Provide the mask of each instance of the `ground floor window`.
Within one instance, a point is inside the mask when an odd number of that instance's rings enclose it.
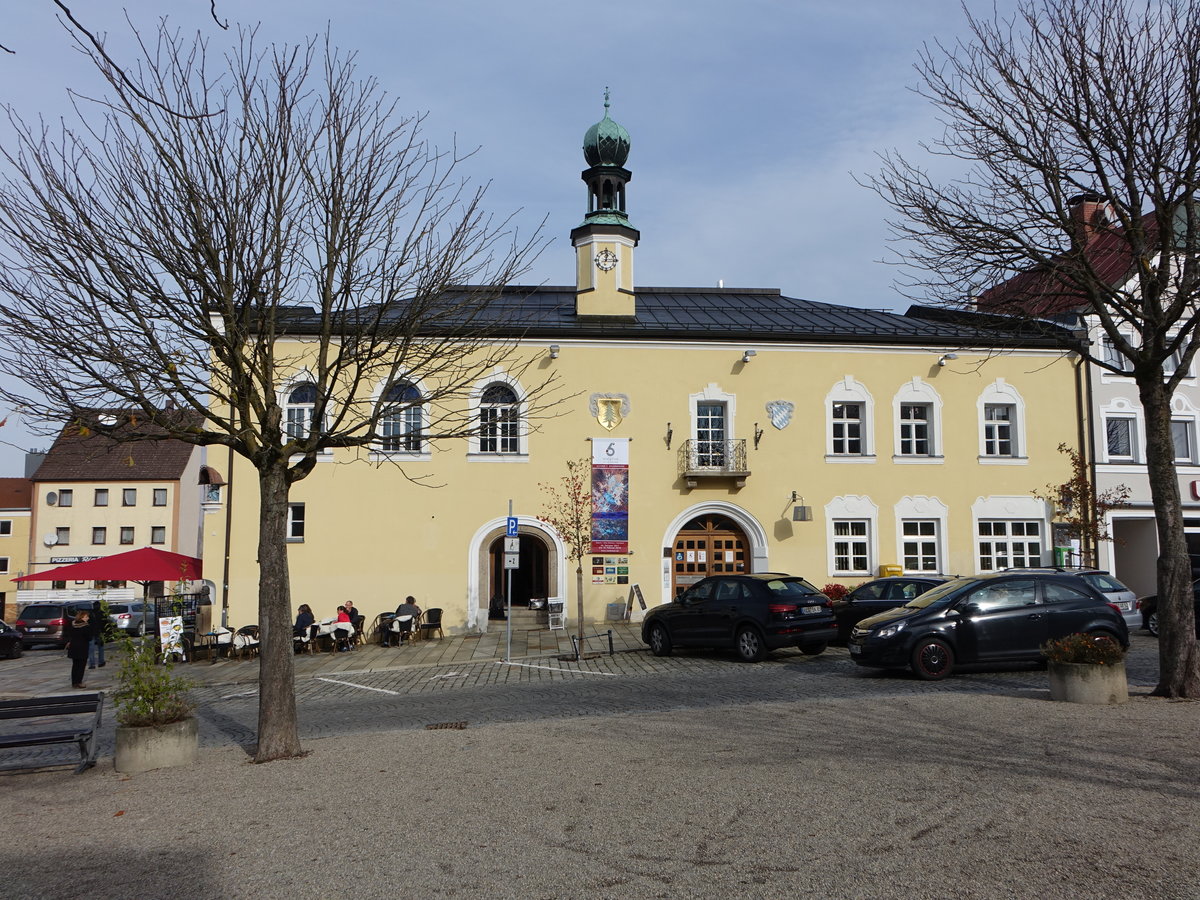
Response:
[[[303,542],[305,534],[305,503],[289,503],[288,508],[287,535],[286,540],[290,542]]]
[[[869,544],[869,520],[835,520],[833,524],[834,543],[833,548],[834,569],[837,574],[866,574],[870,573]]]
[[[902,533],[903,567],[906,572],[940,572],[938,520],[907,520],[902,523]]]
[[[1042,523],[1038,521],[1004,520],[981,520],[978,525],[978,551],[980,571],[993,571],[1013,567],[1038,566],[1042,565]]]

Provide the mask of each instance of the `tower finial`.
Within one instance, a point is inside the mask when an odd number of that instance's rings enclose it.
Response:
[[[604,102],[605,114],[607,117],[610,104],[610,93],[609,88],[607,85],[604,92]]]

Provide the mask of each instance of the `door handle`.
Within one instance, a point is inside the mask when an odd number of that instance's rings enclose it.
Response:
[[[1038,613],[1033,613],[1027,617],[1032,620],[1036,620],[1042,618],[1044,614]]]

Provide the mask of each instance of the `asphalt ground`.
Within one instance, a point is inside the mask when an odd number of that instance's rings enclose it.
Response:
[[[308,756],[261,766],[251,765],[244,738],[256,701],[251,683],[211,683],[197,691],[204,747],[198,768],[119,776],[107,758],[79,777],[62,768],[0,773],[0,816],[9,826],[3,861],[8,897],[321,897],[337,893],[368,897],[779,897],[1197,897],[1200,705],[1148,698],[1157,671],[1153,639],[1136,635],[1129,663],[1132,700],[1119,707],[1088,707],[1049,702],[1042,670],[977,671],[930,686],[907,675],[858,669],[837,649],[815,658],[784,651],[751,666],[717,654],[681,654],[664,660],[636,650],[570,667],[550,657],[513,667],[491,660],[460,665],[317,674],[298,681],[298,703]]]

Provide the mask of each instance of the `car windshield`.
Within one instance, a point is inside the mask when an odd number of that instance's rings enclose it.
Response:
[[[821,593],[816,587],[801,578],[789,578],[787,579],[776,579],[765,582],[767,588],[775,597],[783,599],[795,599],[817,595]]]
[[[927,608],[941,601],[965,587],[978,583],[978,579],[960,578],[949,581],[937,586],[906,603],[904,608],[913,609],[920,609]]]

